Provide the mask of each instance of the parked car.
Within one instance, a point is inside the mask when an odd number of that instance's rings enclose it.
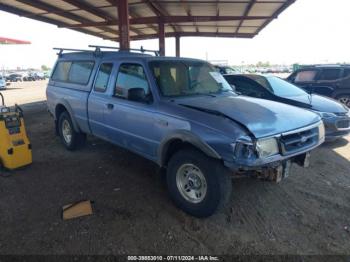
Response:
[[[23,81],[36,81],[37,80],[35,76],[31,73],[28,73],[23,76]]]
[[[18,74],[11,74],[7,76],[6,79],[7,81],[12,82],[22,82],[23,80],[23,79],[22,75]]]
[[[350,65],[315,65],[313,66],[308,66],[298,70],[291,74],[287,79],[290,82],[301,87],[310,93],[315,93],[333,98],[339,101],[344,104],[350,109]]]
[[[3,89],[1,90],[6,89],[7,85],[4,77],[2,76],[0,76],[0,89]]]
[[[35,72],[33,74],[32,72],[32,76],[36,79],[34,80],[45,80],[46,79],[44,73],[40,72]]]
[[[83,143],[88,133],[134,152],[156,163],[166,171],[166,179],[169,193],[175,204],[188,213],[198,217],[205,217],[214,213],[219,207],[223,207],[229,198],[232,186],[231,175],[236,172],[248,175],[258,173],[278,181],[289,174],[291,163],[307,164],[310,151],[320,145],[324,140],[324,126],[319,116],[313,112],[283,104],[266,100],[241,96],[234,93],[221,74],[217,72],[214,67],[204,61],[193,59],[158,57],[126,52],[61,52],[47,87],[47,102],[49,110],[54,117],[57,131],[64,146],[69,150],[73,150]]]
[[[228,83],[234,86],[236,91],[243,95],[266,99],[300,107],[311,110],[318,113],[322,117],[326,130],[326,140],[331,141],[350,133],[350,113],[348,108],[339,102],[330,98],[314,94],[309,94],[302,89],[280,78],[273,76],[251,74],[249,75],[226,75],[224,76]]]
[[[44,73],[43,71],[44,77],[45,79],[49,78],[51,74],[51,71],[45,71]]]

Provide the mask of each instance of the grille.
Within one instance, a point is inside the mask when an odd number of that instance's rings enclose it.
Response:
[[[338,120],[336,124],[337,128],[349,128],[350,124],[350,120]]]
[[[283,155],[288,155],[301,150],[306,149],[315,145],[318,143],[319,135],[319,131],[318,127],[316,127],[311,129],[285,135],[282,135],[280,139],[281,149]]]

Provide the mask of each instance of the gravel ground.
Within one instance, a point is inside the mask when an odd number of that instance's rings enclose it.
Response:
[[[207,219],[197,219],[187,215],[173,205],[167,195],[166,189],[154,164],[134,154],[89,136],[86,146],[75,152],[66,151],[54,133],[53,121],[46,111],[45,102],[37,102],[24,106],[25,118],[29,136],[32,142],[34,162],[31,166],[15,171],[8,177],[0,177],[0,254],[204,254],[350,254],[350,143],[350,137],[329,144],[325,144],[313,152],[311,160],[311,167],[307,169],[294,166],[290,177],[278,184],[247,178],[233,180],[233,193],[230,208]],[[94,215],[67,221],[61,220],[61,209],[63,205],[85,199],[93,200]],[[41,86],[27,87],[27,83],[12,85],[11,89],[20,86],[16,89],[4,91],[6,98],[12,103],[20,101],[30,102],[29,98],[22,96],[31,94],[26,88],[35,90],[38,100],[44,99],[44,81]]]

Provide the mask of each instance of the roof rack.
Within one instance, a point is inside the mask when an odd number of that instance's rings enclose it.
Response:
[[[89,45],[88,47],[93,48],[95,48],[95,50],[83,49],[64,48],[54,48],[52,49],[60,51],[56,54],[61,57],[64,51],[83,52],[93,52],[96,56],[100,54],[101,53],[101,49],[111,49],[121,51],[124,51],[124,49],[122,50],[118,47],[106,46],[93,45]],[[134,48],[125,49],[125,51],[131,51],[145,53],[154,53],[155,56],[160,56],[160,55],[159,51],[155,50],[151,50],[145,49],[141,46],[141,48],[139,49],[132,49]]]
[[[93,50],[81,49],[63,48],[53,48],[54,50],[58,50],[60,51],[56,54],[59,56],[62,56],[63,52],[66,51],[81,52],[93,52],[97,55],[98,54],[97,50]]]
[[[118,47],[105,46],[93,45],[89,45],[88,47],[96,48],[95,49],[96,52],[100,52],[102,48],[103,49],[111,49],[121,51],[134,51],[143,53],[147,52],[148,53],[154,53],[155,56],[160,56],[160,54],[158,50],[152,50],[144,49],[142,45],[140,48],[140,49],[131,48],[122,50]]]

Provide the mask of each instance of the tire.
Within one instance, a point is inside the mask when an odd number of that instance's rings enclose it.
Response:
[[[209,157],[198,150],[189,148],[176,152],[171,158],[168,164],[167,173],[167,185],[170,196],[175,205],[190,215],[201,218],[210,216],[219,210],[224,208],[230,199],[232,188],[232,181],[227,170],[219,161]]]
[[[337,100],[348,107],[349,109],[350,107],[350,94],[343,94],[338,96],[337,95]]]
[[[86,135],[84,133],[78,132],[75,131],[72,122],[70,115],[65,111],[60,114],[58,123],[59,135],[63,144],[66,148],[67,149],[72,151],[76,149],[80,146],[83,145],[86,139]]]

